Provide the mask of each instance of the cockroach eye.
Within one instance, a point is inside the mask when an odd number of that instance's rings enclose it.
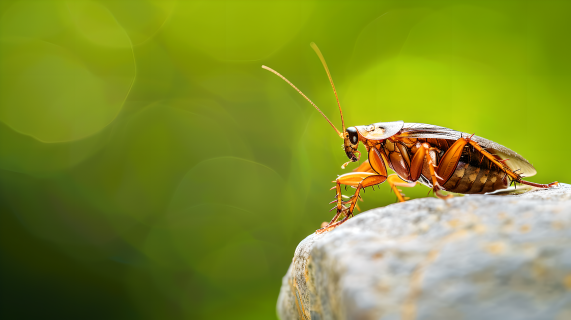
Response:
[[[350,142],[354,145],[358,143],[358,136],[357,131],[355,127],[350,127],[346,129],[346,130],[348,134]]]

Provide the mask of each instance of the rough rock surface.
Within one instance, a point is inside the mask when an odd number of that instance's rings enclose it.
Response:
[[[445,200],[426,198],[391,205],[359,214],[341,226],[327,233],[310,235],[298,245],[291,265],[283,281],[277,307],[280,319],[549,319],[571,319],[571,186],[562,183],[559,187],[516,195],[473,195]]]

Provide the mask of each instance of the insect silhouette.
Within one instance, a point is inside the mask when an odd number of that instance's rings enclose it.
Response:
[[[508,188],[512,182],[540,188],[546,188],[557,186],[558,182],[547,184],[532,183],[521,178],[536,175],[536,169],[525,159],[515,152],[497,143],[477,136],[430,124],[396,122],[380,122],[367,125],[345,128],[343,114],[332,78],[324,58],[317,46],[311,42],[312,47],[322,62],[336,97],[341,117],[342,133],[338,130],[316,105],[292,83],[276,71],[266,66],[261,67],[280,77],[295,89],[319,111],[344,141],[343,149],[350,160],[342,165],[343,170],[349,163],[360,160],[361,153],[357,150],[359,143],[363,143],[368,153],[368,160],[359,165],[353,172],[341,175],[335,180],[336,198],[330,203],[336,203],[336,214],[330,222],[316,232],[320,233],[332,229],[342,224],[351,217],[359,199],[361,190],[387,181],[400,202],[407,200],[397,187],[412,187],[420,183],[432,188],[436,196],[442,199],[451,198],[451,194],[444,195],[441,191],[465,194],[481,194]],[[352,197],[343,198],[341,186],[349,186],[357,189]],[[387,164],[397,174],[387,175]]]

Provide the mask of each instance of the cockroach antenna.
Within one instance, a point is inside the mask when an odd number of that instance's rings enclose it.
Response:
[[[342,111],[336,90],[333,82],[332,77],[328,68],[325,60],[321,52],[317,46],[314,42],[311,42],[310,46],[311,46],[314,51],[315,51],[322,63],[326,72],[333,90],[339,109],[341,117],[342,125],[342,129],[344,133],[345,131],[344,119],[343,116]]]
[[[291,86],[309,102],[314,106],[329,123],[335,130],[339,136],[343,139],[343,135],[333,124],[326,116],[309,98],[300,90],[286,78],[282,75],[276,71],[271,68],[264,65],[262,65],[262,68],[267,70],[273,73],[284,80],[286,82]]]

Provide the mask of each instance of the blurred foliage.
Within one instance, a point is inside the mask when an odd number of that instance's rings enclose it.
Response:
[[[570,1],[206,1],[112,0],[90,1],[4,1],[0,2],[0,151],[2,307],[0,313],[6,319],[64,318],[101,319],[274,319],[277,294],[297,243],[331,217],[327,203],[332,200],[331,181],[342,172],[340,165],[347,160],[340,147],[341,142],[323,118],[300,96],[279,78],[260,68],[263,63],[279,71],[301,89],[340,127],[336,103],[326,76],[309,43],[315,41],[325,55],[337,87],[348,126],[398,120],[436,124],[486,137],[517,151],[534,164],[539,173],[530,180],[542,183],[571,180],[564,164],[571,151],[560,147],[570,118],[571,86]],[[395,197],[384,184],[379,191],[365,195],[364,210],[393,203]],[[419,186],[406,194],[423,198],[429,189]]]

